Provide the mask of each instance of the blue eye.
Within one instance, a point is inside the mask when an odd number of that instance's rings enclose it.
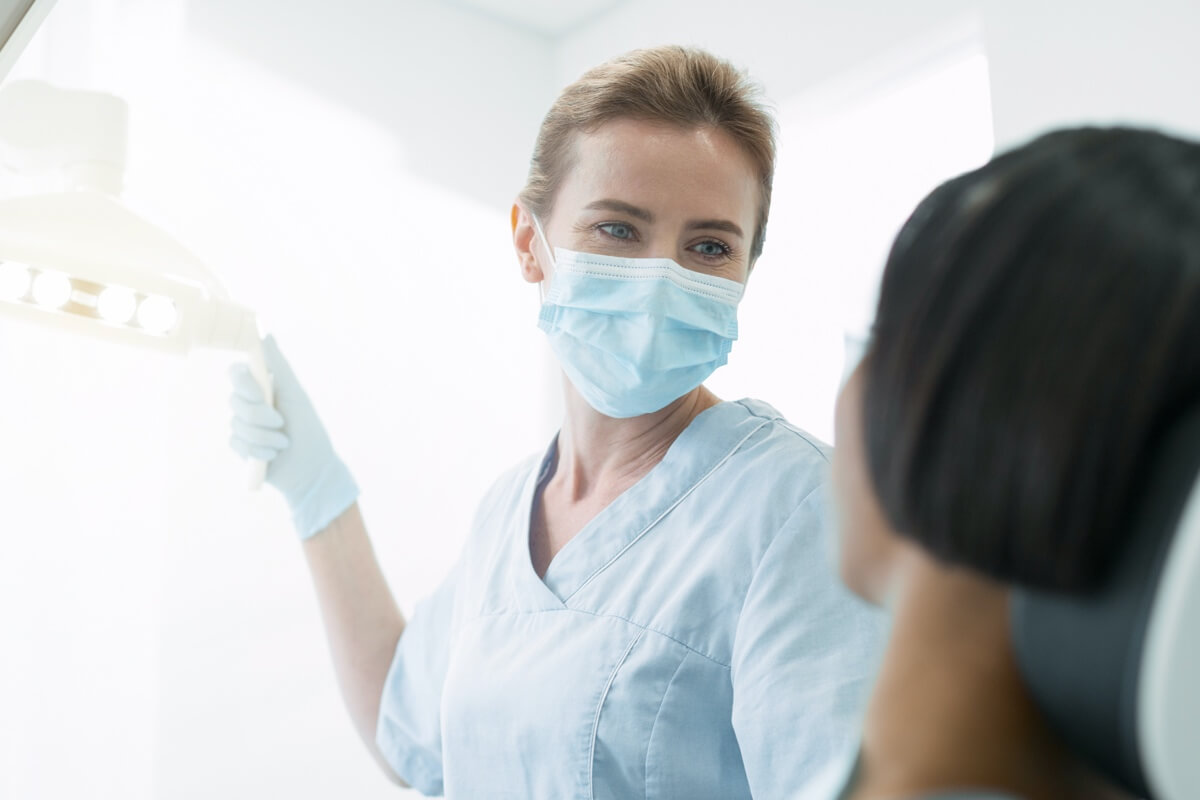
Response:
[[[715,240],[707,240],[696,245],[692,248],[694,252],[705,258],[723,258],[731,255],[731,250],[727,245]]]
[[[623,223],[602,223],[596,227],[612,238],[620,240],[631,240],[635,238],[635,230],[630,226]]]

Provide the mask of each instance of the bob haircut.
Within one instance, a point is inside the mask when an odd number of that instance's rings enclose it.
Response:
[[[941,186],[921,202],[898,235],[887,262],[864,372],[864,421],[868,467],[883,509],[894,527],[946,562],[967,566],[1001,581],[1050,590],[1083,591],[1102,579],[1122,546],[1132,502],[1142,488],[1144,459],[1160,434],[1185,410],[1200,405],[1200,145],[1147,130],[1083,128],[1049,133]]]

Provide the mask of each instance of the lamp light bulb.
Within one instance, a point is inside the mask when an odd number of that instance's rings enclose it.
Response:
[[[54,272],[42,272],[34,278],[32,288],[33,299],[40,305],[47,308],[58,308],[66,304],[71,296],[72,286],[70,281],[65,274]]]
[[[160,335],[168,332],[176,325],[178,314],[174,302],[165,297],[155,296],[150,296],[143,299],[137,309],[137,320],[141,327],[149,333]]]
[[[24,297],[29,290],[30,278],[30,272],[24,265],[8,262],[0,262],[0,300],[16,301]]]
[[[127,322],[133,317],[137,307],[136,297],[132,291],[121,287],[109,287],[100,292],[97,303],[97,310],[101,318],[113,323],[122,324]]]

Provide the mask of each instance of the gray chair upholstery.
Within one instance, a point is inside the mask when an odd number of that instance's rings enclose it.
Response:
[[[1139,501],[1130,517],[1133,535],[1104,584],[1088,596],[1068,596],[1022,589],[1014,592],[1011,609],[1014,642],[1021,671],[1038,704],[1064,740],[1098,770],[1136,795],[1159,800],[1193,800],[1200,797],[1200,409],[1196,409],[1165,434],[1143,478]]]

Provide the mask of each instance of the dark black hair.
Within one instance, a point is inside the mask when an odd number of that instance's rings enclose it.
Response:
[[[1200,144],[1145,130],[1084,128],[1049,133],[943,185],[922,201],[899,233],[888,258],[864,371],[864,425],[869,469],[885,513],[894,527],[948,563],[966,565],[1004,582],[1071,591],[1085,590],[1104,575],[1120,547],[1147,453],[1158,435],[1185,408],[1200,405]]]

